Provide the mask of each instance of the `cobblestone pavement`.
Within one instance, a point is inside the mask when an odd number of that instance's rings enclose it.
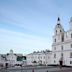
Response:
[[[51,67],[47,66],[49,67],[26,67],[20,68],[22,67],[18,67],[14,68],[16,67],[12,68],[8,68],[7,70],[5,69],[0,69],[0,72],[48,72],[46,71],[51,72],[72,72],[72,68],[70,67],[71,68],[67,67],[63,67],[61,70],[59,67]]]

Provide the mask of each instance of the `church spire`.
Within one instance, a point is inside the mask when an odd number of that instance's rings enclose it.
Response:
[[[56,26],[55,27],[55,35],[60,34],[64,32],[64,30],[60,22],[60,18],[58,17]]]
[[[58,24],[60,24],[60,18],[58,16],[57,23]]]
[[[60,21],[60,18],[58,16],[58,21]]]

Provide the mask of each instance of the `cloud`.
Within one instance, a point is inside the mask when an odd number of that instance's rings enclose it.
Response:
[[[16,11],[14,7],[14,9],[4,8],[2,8],[1,11],[1,19],[0,17],[1,22],[6,22],[4,23],[9,24],[17,26],[21,28],[23,28],[31,32],[40,34],[45,35],[47,35],[48,27],[48,22],[47,17],[43,16],[42,15],[44,14],[37,13],[34,11],[32,11],[28,9],[27,11],[25,10],[22,11],[22,9],[19,13],[19,10],[16,9]],[[25,13],[25,11],[26,11],[26,12]],[[30,15],[30,13],[31,13],[31,14]]]
[[[12,49],[16,51],[17,52],[21,51],[19,52],[21,53],[22,52],[23,54],[23,51],[27,51],[25,53],[31,52],[35,50],[38,51],[36,50],[40,50],[47,49],[49,47],[48,44],[48,40],[46,38],[40,37],[35,36],[31,35],[18,32],[16,32],[4,29],[0,29],[0,35],[1,33],[0,38],[0,45],[1,43],[0,47],[3,51],[3,48],[7,50],[7,53],[9,49]]]

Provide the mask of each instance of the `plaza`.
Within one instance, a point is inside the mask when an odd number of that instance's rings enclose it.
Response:
[[[65,71],[69,72],[72,72],[72,68],[70,67],[62,67],[62,69],[59,68],[59,66],[36,66],[38,67],[34,66],[30,66],[28,67],[24,67],[20,68],[22,67],[18,67],[14,68],[16,67],[12,68],[4,69],[0,69],[0,72],[67,72]]]

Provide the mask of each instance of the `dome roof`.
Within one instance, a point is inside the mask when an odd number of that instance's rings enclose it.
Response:
[[[11,48],[10,53],[13,53],[13,50]]]

